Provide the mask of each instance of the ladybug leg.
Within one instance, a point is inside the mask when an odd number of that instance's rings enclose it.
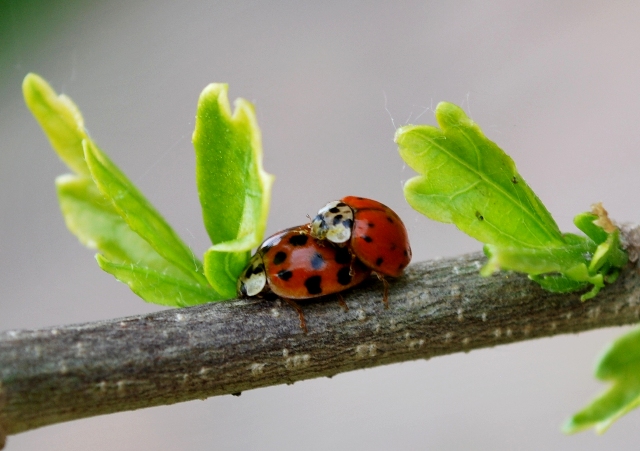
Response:
[[[389,284],[389,283],[386,278],[381,274],[376,272],[374,273],[383,284],[383,298],[384,308],[387,309],[389,308],[388,298]]]
[[[337,298],[340,305],[346,313],[347,311],[348,313],[349,309],[348,306],[344,300],[342,295],[340,293],[336,293]]]
[[[306,322],[303,311],[299,304],[297,304],[294,300],[286,298],[281,298],[294,309],[298,313],[300,322],[300,327],[306,335],[308,331],[306,324]]]

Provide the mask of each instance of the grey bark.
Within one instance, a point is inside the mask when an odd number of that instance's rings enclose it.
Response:
[[[638,322],[640,315],[640,278],[632,265],[624,270],[617,282],[604,289],[595,299],[582,303],[578,294],[562,295],[546,292],[522,275],[505,272],[484,279],[478,272],[485,259],[480,253],[460,257],[412,264],[401,278],[390,281],[389,310],[382,308],[382,283],[374,278],[345,295],[348,312],[329,299],[303,304],[309,332],[302,333],[296,312],[281,301],[232,301],[106,321],[38,330],[7,331],[0,333],[0,445],[7,435],[73,419],[240,392],[251,389],[319,377],[330,377],[339,373],[391,363],[431,357],[536,338]],[[632,232],[626,231],[627,241],[634,239]]]

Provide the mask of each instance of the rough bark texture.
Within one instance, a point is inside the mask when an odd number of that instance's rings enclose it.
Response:
[[[38,330],[0,332],[0,444],[4,434],[14,434],[41,426],[91,416],[240,392],[260,387],[286,383],[407,360],[420,359],[535,338],[637,322],[640,317],[640,278],[633,267],[627,268],[616,283],[603,290],[595,299],[582,304],[578,294],[560,295],[546,292],[522,275],[504,272],[485,279],[477,273],[485,258],[479,254],[420,263],[409,266],[404,276],[390,283],[389,310],[382,308],[382,283],[373,279],[344,296],[350,311],[344,312],[336,301],[307,302],[304,307],[309,333],[302,333],[295,310],[277,301],[219,303],[106,321]]]

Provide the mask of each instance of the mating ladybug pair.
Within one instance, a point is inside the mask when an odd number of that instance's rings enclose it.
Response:
[[[398,277],[411,260],[411,251],[405,226],[395,212],[377,201],[360,197],[349,196],[337,201],[331,202],[321,209],[311,223],[283,230],[266,239],[257,250],[238,280],[238,294],[243,297],[262,297],[271,293],[285,300],[299,313],[301,327],[306,333],[306,324],[302,310],[295,301],[339,293],[364,281],[373,272],[384,282],[384,303],[387,304],[387,283],[383,276]]]

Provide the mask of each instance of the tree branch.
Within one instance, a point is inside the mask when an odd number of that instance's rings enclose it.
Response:
[[[344,312],[337,302],[323,300],[304,304],[309,334],[301,332],[296,311],[278,301],[232,301],[106,321],[38,330],[0,332],[0,448],[6,434],[14,434],[46,425],[85,417],[240,392],[251,389],[324,376],[391,363],[431,357],[541,337],[638,322],[640,315],[640,277],[631,265],[624,270],[617,282],[606,288],[594,299],[582,304],[578,294],[562,295],[546,292],[522,275],[504,272],[485,279],[477,272],[485,260],[481,253],[411,265],[401,278],[390,281],[389,310],[382,308],[382,283],[374,279],[344,296],[350,311]],[[624,233],[633,242],[632,230]]]

